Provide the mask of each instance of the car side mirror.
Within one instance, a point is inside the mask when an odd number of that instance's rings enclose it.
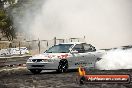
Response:
[[[73,50],[69,52],[71,52],[71,54],[79,53],[78,52],[77,50]]]

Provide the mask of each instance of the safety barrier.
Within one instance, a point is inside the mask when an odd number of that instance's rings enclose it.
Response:
[[[31,57],[31,55],[24,55],[20,56],[16,56],[4,57],[0,57],[0,67],[9,67],[20,66],[24,67],[22,66],[26,66],[26,62],[29,57]]]

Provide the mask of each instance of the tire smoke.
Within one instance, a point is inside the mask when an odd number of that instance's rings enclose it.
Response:
[[[101,60],[97,62],[96,63],[96,68],[102,70],[111,70],[126,69],[132,69],[132,49],[123,50],[121,49],[115,49],[117,50],[112,50],[108,51],[105,55],[103,55]]]
[[[132,25],[131,27],[132,19],[132,9],[131,11],[132,5],[131,6],[132,2],[131,0],[99,0],[49,0],[32,0],[32,2],[24,4],[23,8],[17,11],[21,11],[19,16],[14,14],[14,23],[17,29],[20,30],[24,30],[24,33],[28,33],[26,34],[26,38],[30,37],[31,41],[33,39],[47,39],[45,40],[53,39],[53,37],[61,38],[80,37],[86,36],[86,40],[87,42],[92,44],[99,48],[107,48],[120,46],[125,45],[132,43],[131,39],[132,35],[131,33]]]

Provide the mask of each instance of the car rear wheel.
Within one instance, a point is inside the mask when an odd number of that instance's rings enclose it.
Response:
[[[67,71],[68,69],[68,61],[65,59],[61,59],[63,60],[60,60],[57,72],[62,73]]]
[[[30,69],[30,71],[34,74],[38,74],[43,70],[39,69]]]

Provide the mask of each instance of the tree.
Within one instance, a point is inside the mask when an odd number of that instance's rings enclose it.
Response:
[[[6,37],[9,41],[13,40],[14,37],[15,39],[15,30],[14,32],[13,22],[11,18],[7,13],[6,8],[4,8],[4,4],[5,6],[8,2],[9,5],[13,5],[13,4],[15,0],[0,0],[0,31],[4,37]]]
[[[4,9],[4,5],[8,5],[7,4],[9,5],[13,5],[14,4],[16,0],[0,0],[0,9]]]

